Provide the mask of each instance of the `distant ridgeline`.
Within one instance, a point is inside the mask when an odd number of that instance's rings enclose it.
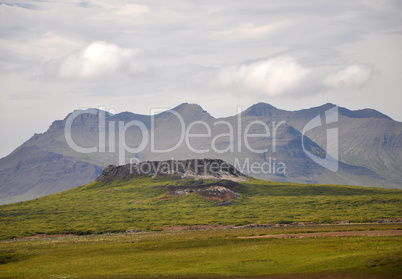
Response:
[[[189,177],[201,173],[194,171],[217,162],[219,168],[223,162],[218,160],[195,162],[202,167],[191,167],[190,161],[183,161],[159,163],[149,163],[144,161],[165,160],[184,160],[196,158],[218,158],[230,163],[241,172],[255,178],[278,182],[312,184],[328,184],[351,185],[402,189],[402,124],[377,111],[369,109],[353,111],[340,107],[331,104],[295,111],[286,111],[264,103],[258,103],[232,116],[215,118],[198,105],[185,103],[174,108],[151,115],[142,115],[130,112],[114,113],[98,109],[77,110],[67,115],[64,119],[54,121],[46,132],[34,135],[10,154],[0,160],[0,205],[28,200],[68,190],[91,182],[98,178],[106,181],[118,177],[133,177],[137,175],[162,175],[162,168],[164,173],[179,177],[185,174]],[[327,162],[320,164],[313,160],[327,158],[328,128],[338,131],[334,143],[338,151],[338,170],[325,168]],[[206,175],[210,179],[245,179],[229,168],[216,173],[208,171],[200,175]],[[337,122],[328,126],[327,120],[313,129],[308,125],[315,119],[322,119],[327,115],[338,115]],[[110,167],[99,177],[107,165],[123,165],[129,162],[137,165]],[[151,171],[147,172],[148,163]]]
[[[220,159],[192,159],[188,160],[178,160],[156,161],[146,161],[135,164],[127,164],[122,166],[108,165],[96,180],[108,183],[115,180],[122,179],[128,180],[140,176],[145,176],[160,177],[174,175],[184,178],[207,179],[218,180],[222,179],[236,181],[248,181],[248,177],[240,172],[232,165]]]

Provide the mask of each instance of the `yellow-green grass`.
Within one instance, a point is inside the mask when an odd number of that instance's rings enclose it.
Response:
[[[236,236],[287,233],[305,231],[306,228],[279,228],[235,229],[172,232],[151,232],[135,234],[113,234],[35,239],[0,240],[0,277],[41,278],[126,278],[134,276],[138,278],[150,278],[162,276],[161,278],[211,278],[274,275],[283,274],[287,277],[280,278],[307,278],[318,274],[322,278],[332,278],[338,275],[347,275],[351,278],[396,278],[402,274],[402,252],[400,236],[375,237],[332,237],[297,239],[238,239]],[[401,225],[372,225],[354,225],[353,229],[402,229]],[[307,228],[312,231],[351,229],[346,226],[320,226]]]
[[[4,239],[41,234],[95,234],[111,232],[123,232],[129,229],[160,230],[162,226],[215,224],[230,225],[241,225],[253,223],[283,223],[307,221],[322,223],[330,223],[335,220],[349,220],[353,222],[369,222],[384,218],[396,218],[402,216],[402,190],[397,190],[331,185],[311,185],[280,183],[253,179],[249,182],[240,184],[235,190],[241,194],[241,198],[233,200],[230,206],[216,206],[216,201],[206,200],[193,193],[184,196],[162,199],[167,193],[163,185],[185,185],[189,183],[201,183],[200,181],[184,180],[179,181],[167,178],[153,179],[149,177],[140,177],[128,181],[120,180],[109,184],[95,182],[64,192],[29,201],[0,206],[0,239]]]

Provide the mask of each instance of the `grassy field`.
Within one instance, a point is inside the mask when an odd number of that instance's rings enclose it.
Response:
[[[323,231],[398,229],[402,229],[401,224],[385,225],[370,225],[340,226],[322,226],[299,228],[282,227],[278,228],[234,229],[168,232],[150,232],[134,234],[113,234],[48,238],[44,239],[21,239],[0,241],[0,277],[43,278],[126,278],[130,277],[141,278],[217,278],[272,275],[276,278],[400,278],[402,271],[402,259],[401,236],[383,237],[327,237],[311,239],[238,239],[237,236]]]
[[[111,232],[123,232],[128,229],[159,230],[164,226],[183,225],[187,226],[209,224],[234,225],[243,225],[253,223],[284,223],[306,221],[321,223],[330,223],[336,220],[349,220],[353,222],[369,222],[384,218],[402,217],[402,190],[328,185],[306,185],[272,182],[253,179],[249,182],[237,185],[235,191],[241,194],[241,198],[233,200],[231,206],[216,206],[216,201],[203,199],[194,193],[183,196],[165,199],[167,191],[163,186],[170,185],[182,187],[195,182],[191,180],[177,180],[166,178],[153,179],[149,177],[140,177],[127,181],[115,181],[109,184],[95,182],[68,191],[29,201],[0,206],[0,239],[4,239],[41,234],[97,234]]]
[[[335,220],[349,220],[356,223],[373,221],[384,218],[401,218],[402,190],[396,190],[328,185],[303,185],[271,182],[253,179],[246,183],[232,184],[231,188],[242,196],[227,206],[217,206],[217,201],[205,199],[193,192],[183,196],[168,196],[169,189],[212,183],[211,181],[178,180],[170,178],[139,177],[128,181],[119,180],[109,184],[96,182],[64,192],[30,201],[0,206],[0,277],[9,278],[138,278],[240,278],[250,276],[268,276],[278,278],[400,278],[402,271],[402,257],[401,236],[327,237],[296,239],[239,239],[238,236],[256,236],[268,234],[301,233],[334,231],[402,229],[402,224],[355,224],[346,226],[336,225],[268,227],[160,232],[164,226],[224,225],[234,225],[301,222],[331,223]],[[33,236],[38,234],[76,234],[72,236],[20,239],[25,236]],[[122,234],[129,229],[139,229],[145,231],[137,234]],[[221,185],[232,182],[221,181]]]

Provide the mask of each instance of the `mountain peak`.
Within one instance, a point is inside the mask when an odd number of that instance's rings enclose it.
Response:
[[[67,115],[64,119],[65,122],[71,115],[83,115],[86,117],[99,117],[97,116],[101,110],[96,108],[88,108],[86,109],[77,109]],[[106,110],[105,113],[105,114],[109,114]]]
[[[275,107],[269,104],[261,102],[258,103],[253,105],[243,112],[243,115],[246,116],[270,116],[274,113],[278,111],[279,110]]]
[[[341,107],[339,107],[339,113],[345,116],[353,118],[382,118],[392,120],[390,117],[376,110],[367,108],[358,110],[351,110]]]
[[[213,117],[199,105],[197,104],[183,103],[178,106],[170,110],[176,112],[180,114],[182,117],[186,117],[186,118],[190,117],[192,119],[206,117],[211,118],[209,117]],[[164,113],[159,114],[164,116]]]
[[[179,112],[185,112],[187,111],[195,113],[206,113],[206,112],[200,105],[196,104],[191,104],[186,102],[179,105],[172,109],[173,110]]]
[[[373,109],[368,109],[352,110],[342,107],[339,106],[339,114],[347,117],[354,118],[383,118],[392,120],[390,117],[377,111]],[[303,111],[307,111],[309,110],[315,113],[318,111],[321,112],[325,111],[332,108],[332,107],[336,106],[336,104],[330,103],[326,103],[326,104],[316,107],[309,109],[301,110]]]

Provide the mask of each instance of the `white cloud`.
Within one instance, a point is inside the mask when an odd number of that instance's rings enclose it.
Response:
[[[59,75],[66,78],[75,77],[88,78],[97,77],[120,70],[129,70],[130,61],[135,54],[134,50],[122,48],[116,45],[101,41],[96,41],[87,46],[79,52],[69,55],[61,62],[59,70]]]
[[[43,34],[36,39],[31,41],[27,46],[27,50],[31,49],[32,52],[39,53],[41,54],[41,56],[48,59],[49,57],[54,58],[60,58],[64,56],[68,53],[75,49],[79,48],[82,44],[70,38],[61,36],[53,33],[54,32],[48,32]]]
[[[10,141],[0,145],[0,157],[11,148],[8,142],[22,143],[30,134],[22,136],[14,129],[29,118],[43,118],[45,107],[47,120],[37,121],[41,129],[28,127],[31,134],[46,129],[48,124],[79,107],[111,104],[119,111],[145,112],[145,108],[162,105],[172,107],[183,101],[198,103],[208,109],[210,105],[223,116],[225,110],[234,114],[236,105],[241,104],[245,107],[257,102],[264,101],[285,109],[299,109],[332,102],[354,109],[365,107],[376,108],[398,120],[402,121],[401,98],[402,52],[398,48],[402,43],[400,32],[402,26],[401,1],[318,1],[314,0],[266,1],[160,1],[105,0],[39,1],[23,0],[0,4],[0,119],[4,133],[10,136]],[[338,64],[344,61],[361,61],[382,74],[379,79],[357,82],[366,78],[346,78],[351,73],[336,74],[339,70],[347,68],[350,64]],[[84,52],[95,41],[109,42],[97,46],[108,54],[96,59],[85,58]],[[286,55],[295,58],[286,63],[285,59],[259,59],[263,57],[279,57]],[[141,49],[140,54],[122,54],[123,46],[130,50]],[[351,88],[344,85],[358,87],[359,82],[364,88],[350,96]],[[105,51],[112,41],[116,51]],[[76,77],[73,82],[58,76]],[[279,70],[287,73],[280,78]],[[259,61],[253,63],[242,63],[241,61]]]
[[[281,21],[266,25],[257,26],[253,23],[242,23],[238,26],[234,28],[225,30],[217,33],[220,35],[233,39],[243,39],[258,38],[267,36],[276,31],[289,24],[289,22],[285,21]]]
[[[100,22],[113,22],[113,25],[117,23],[124,24],[134,23],[138,21],[138,17],[140,17],[148,14],[151,12],[148,6],[135,4],[126,4],[116,3],[111,1],[107,1],[102,3],[98,3],[101,7],[99,13],[93,15],[89,18],[93,21]]]
[[[121,7],[117,7],[117,8],[115,12],[117,15],[124,16],[137,16],[146,14],[150,12],[150,10],[147,6],[143,5],[132,4],[128,4]]]
[[[247,64],[242,64],[223,69],[219,76],[219,82],[225,86],[235,86],[247,91],[253,91],[271,96],[277,96],[297,88],[309,74],[311,70],[300,65],[294,58],[287,56],[282,56],[275,58],[267,59]]]
[[[353,64],[341,70],[336,73],[325,78],[323,83],[327,86],[336,88],[349,87],[358,87],[364,85],[371,77],[373,72],[371,68],[365,65]]]

